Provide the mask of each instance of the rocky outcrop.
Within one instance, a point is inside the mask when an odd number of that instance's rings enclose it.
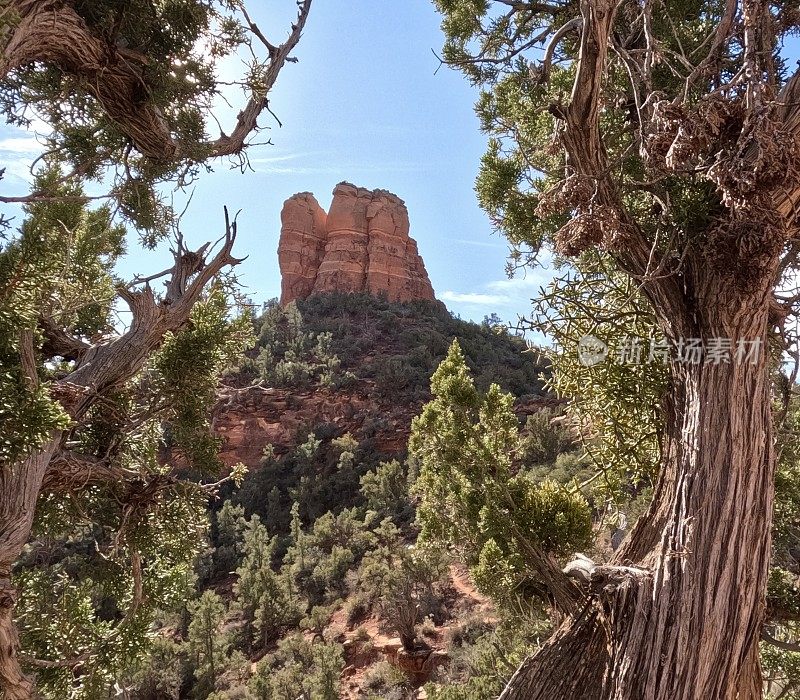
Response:
[[[334,190],[332,203],[327,216],[311,193],[296,194],[285,202],[281,216],[282,226],[278,252],[282,279],[281,304],[316,293],[333,292],[368,292],[375,295],[384,295],[393,302],[435,298],[425,267],[414,240],[410,238],[408,213],[404,201],[386,190],[369,190],[341,182]]]
[[[388,662],[402,671],[418,684],[422,684],[428,680],[437,666],[445,664],[449,658],[446,651],[433,649],[429,647],[412,649],[405,648],[399,638],[393,638],[384,643],[375,646],[376,651],[384,655]]]
[[[386,455],[401,455],[406,451],[412,418],[421,410],[422,401],[400,402],[390,397],[382,398],[373,380],[361,379],[353,387],[336,389],[318,386],[305,389],[285,389],[255,385],[245,386],[223,385],[218,391],[218,398],[212,413],[212,430],[220,440],[220,458],[229,467],[240,462],[253,469],[257,468],[266,446],[272,445],[277,454],[285,454],[297,446],[298,435],[305,436],[307,427],[323,424],[334,426],[342,432],[349,432],[358,439],[370,439],[377,452]],[[515,404],[515,412],[521,424],[525,425],[527,417],[543,409],[563,406],[563,401],[550,397],[539,397]],[[373,351],[384,356],[391,353],[390,348],[379,348]],[[370,357],[366,356],[358,360],[368,362]]]
[[[280,269],[282,274],[282,304],[292,299],[307,297],[312,293],[316,279],[317,271],[323,260],[327,241],[326,214],[313,195],[307,192],[294,195],[285,202],[281,214],[281,236],[278,252]]]
[[[377,399],[374,383],[363,379],[354,388],[337,390],[318,386],[307,389],[282,389],[255,385],[243,387],[223,386],[218,393],[218,399],[212,413],[212,430],[220,440],[220,458],[227,467],[241,462],[253,469],[257,468],[266,445],[271,445],[279,456],[296,448],[298,435],[306,435],[308,426],[327,425],[341,433],[349,432],[359,439],[371,438],[377,452],[388,455],[401,455],[406,448],[411,420],[419,410],[419,404],[404,405],[387,399]]]

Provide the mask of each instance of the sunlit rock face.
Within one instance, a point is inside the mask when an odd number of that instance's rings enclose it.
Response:
[[[312,194],[307,192],[294,195],[285,202],[281,214],[281,234],[278,252],[279,262],[282,278],[281,303],[287,303],[293,299],[308,297],[312,292],[316,281],[317,271],[324,257],[327,239],[326,221],[327,215]]]
[[[420,299],[434,300],[434,293],[416,243],[409,235],[409,217],[404,201],[386,190],[369,190],[341,182],[334,190],[332,203],[327,216],[311,193],[301,193],[293,196],[285,202],[282,213],[282,227],[278,252],[282,279],[281,303],[323,292],[368,292],[375,295],[384,295],[393,302]]]

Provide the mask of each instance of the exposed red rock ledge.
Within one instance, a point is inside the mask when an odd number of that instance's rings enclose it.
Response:
[[[306,192],[293,195],[284,204],[281,215],[282,225],[278,253],[282,279],[281,304],[316,293],[331,292],[368,292],[375,295],[385,294],[390,301],[405,301],[419,299],[435,300],[435,296],[415,240],[410,237],[408,211],[402,199],[385,190],[369,190],[344,182],[334,188],[330,211],[326,214],[313,195]]]

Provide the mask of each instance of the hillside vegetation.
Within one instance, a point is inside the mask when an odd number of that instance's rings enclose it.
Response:
[[[537,479],[560,465],[565,482],[581,468],[569,434],[551,422],[554,415],[543,387],[545,367],[523,341],[496,324],[466,322],[453,317],[441,304],[426,302],[392,303],[365,295],[332,294],[306,299],[283,308],[271,301],[253,321],[257,344],[227,373],[228,389],[247,393],[253,386],[293,392],[300,402],[334,399],[345,403],[359,395],[372,396],[368,417],[353,413],[349,422],[299,425],[290,445],[267,446],[238,489],[227,484],[211,507],[212,523],[207,549],[196,565],[192,599],[184,608],[165,611],[153,655],[127,678],[128,696],[145,699],[170,698],[394,698],[417,697],[426,682],[430,691],[449,685],[440,697],[462,697],[452,690],[465,682],[463,697],[482,697],[480,688],[497,688],[510,671],[507,655],[522,657],[543,627],[534,609],[511,622],[477,589],[453,550],[433,546],[415,547],[419,529],[416,521],[418,464],[405,449],[411,420],[430,397],[431,376],[457,338],[478,389],[488,389],[493,380],[511,394],[521,412],[516,418],[524,444],[517,465]],[[402,449],[384,452],[375,437],[384,422],[404,423]],[[312,411],[294,402],[289,410],[311,416]],[[532,402],[542,409],[529,417]]]

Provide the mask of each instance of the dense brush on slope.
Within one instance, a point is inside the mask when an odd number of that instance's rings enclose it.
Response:
[[[223,459],[231,465],[241,461],[252,471],[235,498],[245,506],[248,513],[258,513],[271,529],[283,532],[288,526],[288,513],[297,492],[302,492],[301,515],[312,521],[329,510],[336,511],[359,504],[359,479],[382,461],[397,459],[404,464],[411,420],[429,397],[430,378],[456,337],[481,390],[494,381],[518,398],[520,420],[550,400],[544,396],[542,374],[546,368],[536,353],[528,352],[524,341],[495,325],[467,322],[453,317],[441,303],[424,301],[393,303],[374,296],[332,293],[282,305],[268,302],[254,322],[258,344],[231,372],[214,418],[215,429],[222,440]],[[343,453],[351,468],[340,467]],[[345,448],[340,441],[349,439],[353,443]]]
[[[441,303],[423,300],[399,303],[364,294],[331,293],[300,300],[282,308],[274,302],[269,302],[256,322],[259,352],[278,356],[287,352],[296,353],[298,347],[308,350],[312,340],[325,336],[322,346],[339,359],[341,371],[351,372],[359,379],[373,380],[379,393],[409,402],[428,399],[430,375],[444,358],[453,339],[458,339],[479,389],[485,390],[491,382],[518,397],[542,394],[544,362],[534,353],[526,352],[525,341],[486,321],[480,324],[455,318]]]
[[[457,337],[479,389],[495,382],[516,397],[520,426],[535,426],[524,451],[532,465],[549,461],[572,446],[563,429],[551,426],[549,410],[536,419],[528,414],[553,402],[543,392],[544,363],[518,338],[489,322],[478,324],[455,319],[439,302],[394,303],[366,295],[327,294],[281,306],[269,302],[254,321],[257,343],[228,374],[213,420],[227,463],[244,462],[251,469],[239,489],[227,486],[212,505],[209,548],[198,564],[195,590],[187,609],[167,615],[154,656],[128,682],[136,698],[313,698],[414,698],[422,684],[433,676],[451,684],[474,678],[480,688],[497,686],[495,638],[523,653],[537,629],[535,625],[500,627],[491,603],[476,591],[463,567],[455,565],[449,552],[416,547],[415,498],[410,491],[418,467],[406,455],[411,420],[430,397],[430,377]]]

